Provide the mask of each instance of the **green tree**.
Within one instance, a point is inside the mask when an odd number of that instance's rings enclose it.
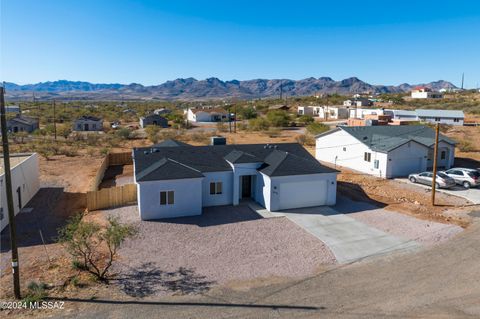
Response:
[[[303,115],[299,117],[298,120],[299,123],[306,126],[307,125],[314,122],[314,118],[311,116],[307,115]]]
[[[68,138],[72,131],[71,126],[65,124],[57,128],[57,133],[61,136],[62,136],[66,139]]]
[[[248,122],[248,128],[254,131],[263,131],[268,130],[269,126],[270,128],[270,122],[263,118],[258,118],[254,119],[250,119]]]
[[[72,256],[74,264],[79,264],[81,269],[90,272],[98,279],[103,281],[107,280],[108,272],[113,263],[117,259],[118,249],[125,239],[135,234],[135,230],[132,226],[120,224],[118,219],[113,217],[108,217],[108,222],[107,226],[103,227],[96,223],[83,221],[81,213],[73,217],[59,232],[58,240]]]
[[[238,112],[242,119],[252,119],[257,117],[257,111],[252,106],[248,106],[240,109],[239,112]]]
[[[268,112],[266,116],[271,126],[278,127],[283,127],[288,126],[289,121],[290,117],[288,113],[284,111],[278,110],[274,110],[276,111],[272,111]]]

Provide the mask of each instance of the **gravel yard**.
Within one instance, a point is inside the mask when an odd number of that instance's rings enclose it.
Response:
[[[387,233],[415,241],[425,246],[430,246],[447,240],[464,230],[460,226],[423,220],[395,212],[378,209],[373,210],[369,210],[348,214],[348,216],[353,218],[366,224],[381,230]]]
[[[289,277],[302,277],[317,272],[322,265],[335,263],[335,258],[325,244],[285,218],[277,218],[263,219],[246,206],[206,208],[202,216],[179,218],[154,221],[139,221],[137,206],[129,206],[102,212],[110,215],[119,216],[122,222],[132,224],[138,227],[138,236],[125,242],[120,251],[121,259],[114,270],[127,276],[119,281],[125,292],[136,296],[157,295],[169,290],[184,293],[202,291],[215,283],[222,284],[236,280],[248,280],[256,278]]]

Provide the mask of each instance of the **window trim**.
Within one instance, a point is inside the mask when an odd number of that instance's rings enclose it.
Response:
[[[219,195],[223,194],[223,182],[219,181],[211,181],[209,185],[210,195]]]
[[[364,152],[364,161],[369,162],[371,162],[371,152]]]
[[[173,190],[162,190],[164,191],[160,191],[160,204],[161,206],[174,205],[175,203],[175,191]],[[164,197],[164,198],[161,197],[165,196]]]

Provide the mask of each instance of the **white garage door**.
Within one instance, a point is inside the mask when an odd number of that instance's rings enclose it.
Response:
[[[327,200],[327,194],[328,190],[326,180],[318,180],[314,181],[290,182],[284,182],[279,185],[279,209],[287,209],[296,208],[325,205]]]
[[[422,165],[423,160],[422,157],[417,157],[415,158],[401,158],[393,160],[388,164],[392,166],[392,172],[390,177],[399,177],[408,176],[409,174],[421,172],[425,169]]]

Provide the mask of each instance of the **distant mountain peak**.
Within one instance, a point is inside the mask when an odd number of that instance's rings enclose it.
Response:
[[[255,98],[279,96],[281,90],[289,96],[303,96],[324,93],[328,94],[335,93],[348,95],[356,93],[370,92],[383,93],[398,93],[407,92],[417,85],[425,86],[435,90],[446,88],[457,88],[451,83],[443,80],[413,85],[406,83],[396,86],[374,85],[367,83],[356,77],[350,77],[337,82],[329,77],[311,77],[300,80],[282,79],[255,79],[243,81],[235,80],[223,81],[216,77],[211,77],[204,80],[198,80],[190,76],[189,78],[179,78],[157,85],[147,86],[137,83],[132,83],[127,85],[115,83],[107,84],[62,80],[42,82],[34,84],[20,85],[10,82],[6,83],[7,98],[14,99],[30,99],[33,91],[36,98],[41,99],[63,98],[68,99],[118,99],[122,98],[131,99],[162,99],[166,100],[185,99],[185,100],[227,98],[231,97],[248,99]]]

